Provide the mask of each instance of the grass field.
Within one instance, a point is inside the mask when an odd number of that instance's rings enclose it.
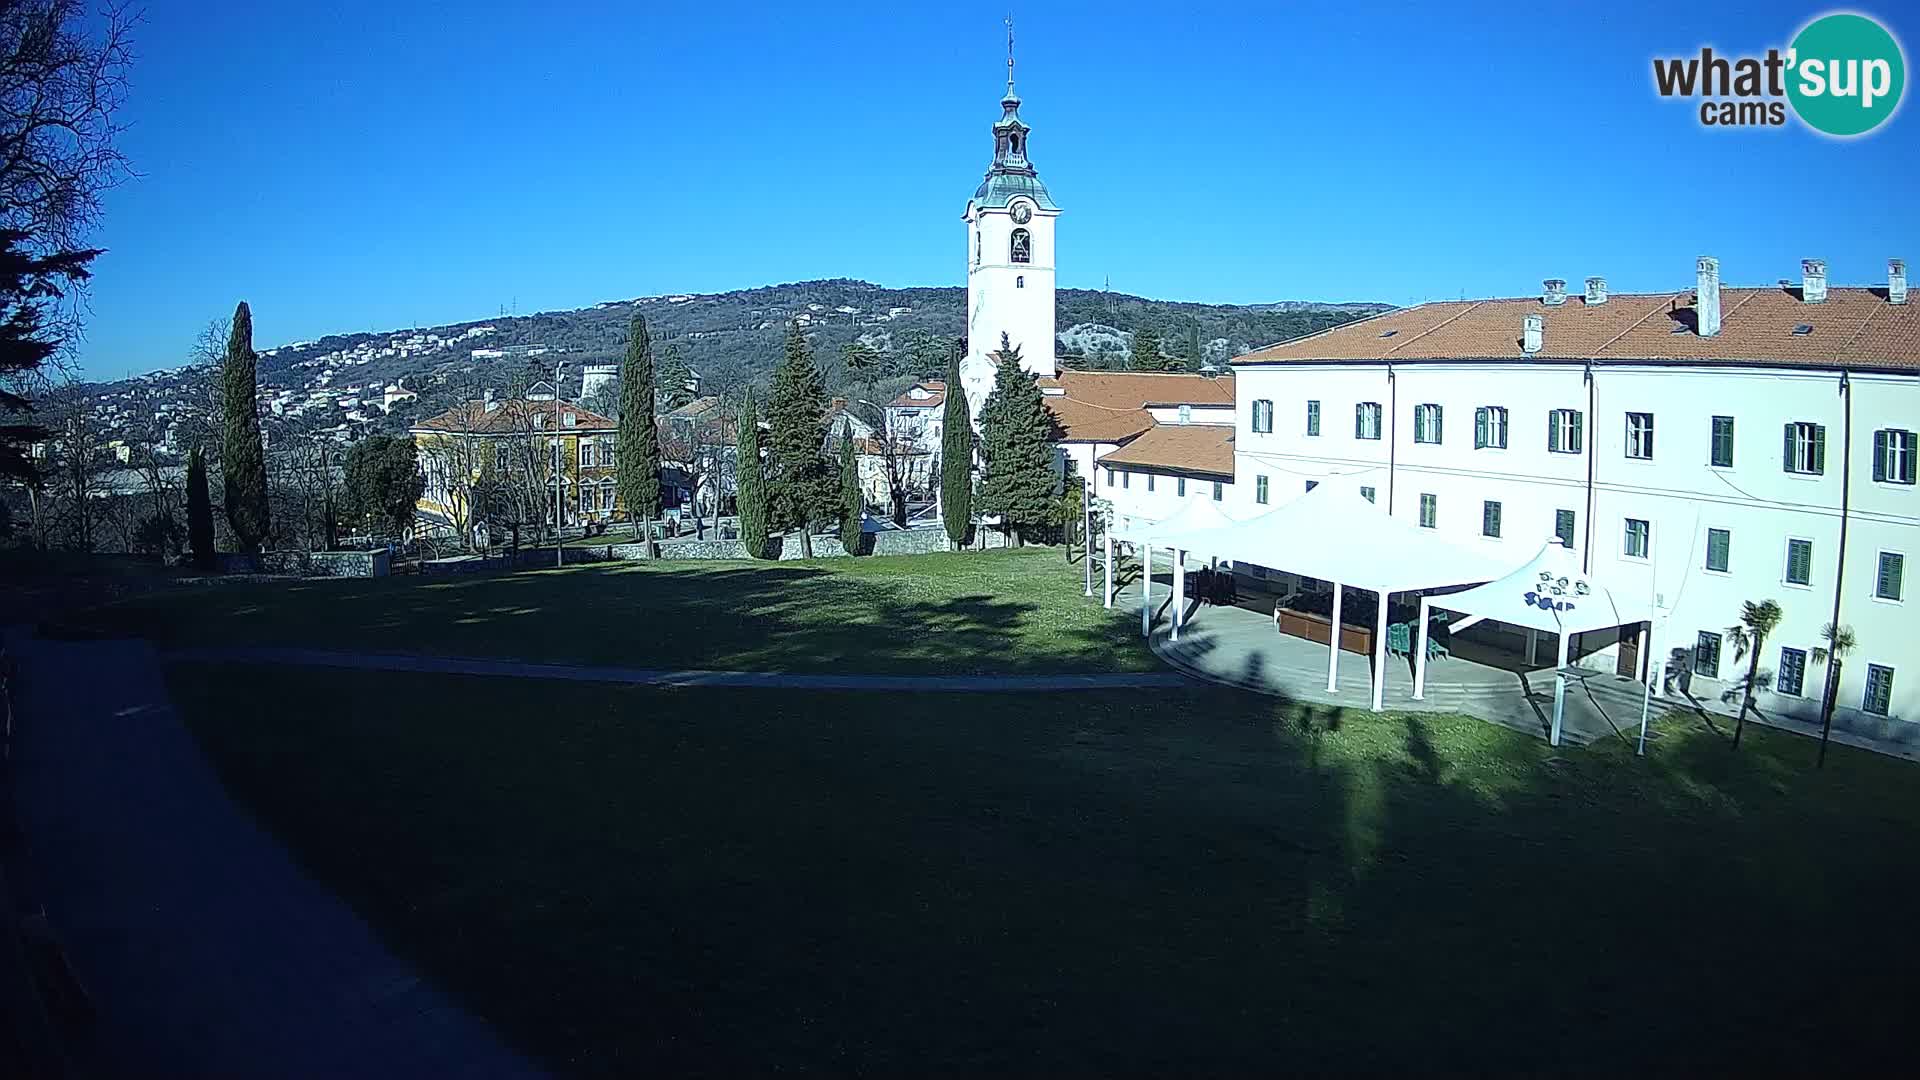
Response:
[[[562,1072],[919,1071],[1859,1071],[1909,1050],[1920,798],[1912,765],[1840,748],[1817,774],[1808,741],[1753,727],[1736,757],[1720,735],[1674,717],[1649,760],[1609,742],[1560,756],[1536,740],[1468,719],[1309,712],[1234,691],[970,696],[650,689],[438,676],[175,664],[174,697],[234,793],[404,954],[524,1048]],[[463,623],[461,613],[567,597],[590,610],[571,639],[618,635],[609,650],[673,647],[673,633],[593,600],[584,573],[437,588],[401,583],[348,586],[303,609],[310,618],[379,623],[371,594],[448,625],[440,646],[463,651],[505,640],[498,622]],[[856,562],[846,574],[798,570],[790,585],[951,610],[965,587],[902,589]],[[839,630],[788,613],[771,616],[808,644],[785,653],[730,637],[736,661],[826,659]],[[964,607],[999,630],[963,640],[958,667],[985,664],[991,641],[1024,641],[1024,618],[983,617],[1016,601],[979,599]],[[243,614],[234,636],[303,635],[295,617]],[[883,640],[876,654],[898,666],[945,653],[912,640]],[[672,574],[612,574],[624,588],[680,595]],[[189,630],[207,634],[238,594],[209,594]],[[418,637],[376,628],[376,641],[420,648]],[[779,608],[768,592],[735,583],[736,595]]]
[[[1030,549],[794,563],[620,563],[487,576],[261,583],[169,591],[97,609],[83,620],[105,629],[148,637],[163,645],[278,645],[654,667],[860,673],[1006,674],[1154,670],[1131,612],[1103,610],[1082,597],[1078,568],[1067,568],[1058,550]]]

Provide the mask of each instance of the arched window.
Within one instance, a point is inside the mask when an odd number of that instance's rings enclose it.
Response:
[[[1019,264],[1031,263],[1031,239],[1028,230],[1023,228],[1013,230],[1011,241],[1011,262]]]
[[[1020,275],[1016,277],[1016,288],[1024,288],[1024,275]]]
[[[976,266],[981,262],[981,252],[982,238],[981,233],[977,225],[974,231],[974,241],[973,261]]]

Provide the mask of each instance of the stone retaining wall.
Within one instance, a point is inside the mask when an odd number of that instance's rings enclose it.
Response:
[[[391,553],[385,548],[371,551],[333,551],[321,552],[277,551],[258,553],[222,553],[217,556],[219,570],[226,574],[258,574],[313,577],[368,578],[389,576],[391,570]]]

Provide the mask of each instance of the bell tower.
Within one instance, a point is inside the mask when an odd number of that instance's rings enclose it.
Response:
[[[981,408],[992,389],[1003,334],[1021,350],[1023,368],[1044,378],[1058,375],[1055,348],[1055,220],[1061,211],[1051,198],[1028,157],[1028,128],[1019,115],[1021,100],[1015,92],[1012,19],[1008,20],[1007,90],[1001,101],[1002,115],[992,126],[995,147],[992,162],[964,213],[968,261],[967,331],[968,353],[961,367],[962,379],[976,423]]]

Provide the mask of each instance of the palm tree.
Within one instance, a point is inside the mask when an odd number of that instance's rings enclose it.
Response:
[[[1730,627],[1728,633],[1734,647],[1736,662],[1744,656],[1750,661],[1741,707],[1737,716],[1732,748],[1737,751],[1743,732],[1745,715],[1753,707],[1754,695],[1762,647],[1765,640],[1777,627],[1782,617],[1782,611],[1775,601],[1770,599],[1757,603],[1749,601],[1744,604],[1740,624]]]
[[[1830,734],[1832,718],[1836,702],[1843,659],[1853,651],[1858,642],[1851,627],[1829,623],[1822,626],[1821,637],[1828,645],[1814,648],[1809,655],[1814,664],[1830,664],[1823,694],[1822,715],[1822,732],[1817,765],[1823,768]]]

